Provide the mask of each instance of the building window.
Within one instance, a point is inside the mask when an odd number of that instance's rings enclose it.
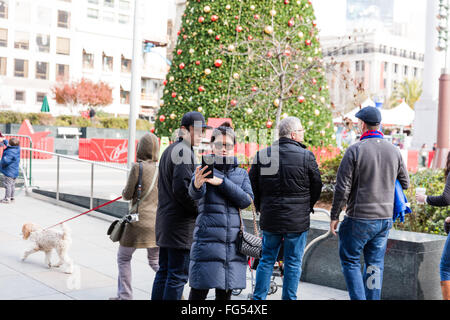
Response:
[[[413,73],[414,77],[417,77],[418,73],[418,69],[416,66],[413,70]]]
[[[48,80],[48,63],[46,62],[36,62],[36,79]]]
[[[104,6],[109,7],[114,7],[114,0],[104,0]]]
[[[132,62],[131,59],[126,59],[122,54],[121,61],[121,72],[128,73],[132,72],[131,71],[131,66]]]
[[[40,34],[36,35],[36,42],[38,49],[39,52],[46,52],[48,53],[50,49],[50,36],[48,35],[47,35]]]
[[[46,93],[45,93],[40,92],[36,93],[36,104],[40,104],[43,103],[44,99],[46,95]]]
[[[88,0],[88,4],[89,3],[97,5],[99,4],[99,0]]]
[[[65,28],[69,28],[70,26],[70,13],[66,11],[60,10],[58,10],[58,27]]]
[[[8,43],[8,30],[6,29],[0,28],[0,47],[7,47]]]
[[[51,27],[52,23],[52,10],[51,8],[43,7],[38,7],[36,11],[35,20],[36,24],[48,27]]]
[[[0,18],[8,19],[8,1],[6,0],[0,0]]]
[[[31,10],[30,3],[27,1],[16,1],[15,14],[15,22],[29,23],[31,16]]]
[[[361,71],[364,71],[365,69],[365,61],[361,61]]]
[[[21,103],[25,103],[25,91],[15,91],[15,102]]]
[[[87,51],[83,50],[83,68],[86,69],[93,69],[94,67],[94,55],[86,52]]]
[[[118,17],[118,22],[121,24],[128,24],[130,21],[130,17],[129,15],[119,14]]]
[[[1,75],[5,76],[7,71],[7,58],[5,57],[0,57],[0,77]]]
[[[59,81],[64,81],[64,82],[68,81],[70,76],[69,73],[69,65],[60,64],[56,64],[56,80]]]
[[[404,66],[404,75],[406,76],[408,73],[408,66]]]
[[[129,104],[130,102],[130,93],[129,91],[125,91],[121,86],[120,89],[120,103],[123,104]]]
[[[16,59],[15,58],[14,71],[14,76],[17,77],[28,78],[28,60]]]
[[[56,52],[57,54],[70,55],[70,39],[57,37],[56,50]]]
[[[397,75],[398,71],[398,64],[394,64],[394,73],[396,73]]]
[[[113,58],[112,56],[108,56],[103,53],[103,71],[110,72],[114,71],[113,70]]]
[[[355,64],[355,71],[358,71],[356,72],[360,71],[360,61],[356,61]]]
[[[103,20],[107,22],[114,22],[115,20],[115,16],[114,12],[108,11],[104,11],[102,15],[103,16]]]
[[[90,18],[94,19],[98,19],[99,15],[99,11],[98,9],[88,8],[87,11],[87,17]]]
[[[14,48],[19,49],[29,50],[29,33],[17,31],[15,33],[15,39]]]
[[[384,71],[387,72],[388,68],[388,62],[384,62]]]
[[[120,0],[119,3],[119,9],[122,10],[129,10],[130,8],[130,1],[126,0]]]

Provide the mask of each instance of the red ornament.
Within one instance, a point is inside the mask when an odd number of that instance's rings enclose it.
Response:
[[[165,116],[163,115],[162,114],[159,118],[160,122],[164,122],[165,120]]]
[[[268,120],[266,123],[266,127],[270,129],[272,127],[273,123],[271,120]]]
[[[172,92],[172,98],[174,98],[178,95],[177,94],[176,92]]]
[[[270,51],[269,51],[266,56],[269,58],[271,58],[273,55],[274,54]]]
[[[307,46],[311,46],[311,41],[312,40],[308,39],[306,41],[305,39],[305,43]]]
[[[153,133],[155,132],[155,128],[154,127],[150,129],[150,132]]]
[[[293,27],[295,23],[293,18],[291,18],[288,22],[288,26],[291,27]]]
[[[178,49],[177,52],[178,55],[181,55],[182,54],[182,50],[180,49]]]
[[[199,92],[201,92],[205,91],[205,88],[203,86],[199,86],[198,89]]]
[[[248,37],[249,42],[250,41],[254,39],[253,38],[250,34]]]
[[[314,77],[312,80],[312,84],[315,85],[317,84],[317,81]]]
[[[238,32],[242,32],[243,30],[242,26],[237,25],[239,26],[236,27],[236,31]]]
[[[256,92],[258,89],[258,87],[254,86],[252,86],[251,90],[252,92]]]
[[[167,84],[167,80],[164,80],[163,83],[164,86],[168,85]]]
[[[222,60],[220,59],[216,59],[214,64],[216,67],[220,67],[222,64]]]
[[[200,61],[198,59],[195,63],[196,65],[200,65]]]
[[[291,51],[287,49],[284,51],[284,55],[288,57],[291,55]]]
[[[199,23],[203,23],[205,19],[203,16],[200,16],[198,20]]]
[[[181,70],[184,69],[185,65],[184,63],[180,63],[179,67]]]
[[[305,100],[304,96],[299,96],[298,98],[298,102],[301,103],[305,102]]]
[[[238,14],[237,16],[236,14],[235,19],[238,20],[239,18]]]
[[[237,100],[233,99],[230,101],[230,105],[232,106],[236,106],[237,104]]]
[[[177,33],[178,37],[181,33],[181,30],[180,29]]]
[[[220,35],[216,35],[215,40],[219,41],[221,36]]]
[[[183,35],[183,39],[186,40],[187,39],[187,35]]]
[[[220,18],[216,15],[212,15],[211,17],[211,21],[214,22],[218,20]]]
[[[289,4],[289,0],[284,0],[284,4],[287,4],[285,5]]]
[[[253,16],[255,20],[259,20],[260,18],[261,17],[257,14],[256,14]]]

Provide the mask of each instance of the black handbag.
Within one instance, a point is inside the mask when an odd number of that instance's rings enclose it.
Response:
[[[137,201],[135,205],[130,209],[129,213],[122,218],[123,219],[115,220],[109,227],[107,233],[112,241],[115,242],[120,241],[124,231],[127,223],[131,221],[130,217],[131,213],[136,209],[134,215],[138,215],[139,202],[141,201],[142,182],[143,166],[142,162],[139,162],[139,173],[137,189]],[[148,191],[142,199],[143,200],[149,195],[153,188],[155,184],[156,178],[158,174],[158,168],[156,168],[153,179],[152,183]]]
[[[241,254],[250,257],[254,258],[259,259],[261,258],[262,248],[262,240],[259,236],[259,234],[256,222],[256,209],[252,200],[251,208],[252,206],[253,222],[254,234],[249,233],[245,231],[242,218],[241,212],[239,209],[240,223],[240,229],[237,238],[237,251]]]

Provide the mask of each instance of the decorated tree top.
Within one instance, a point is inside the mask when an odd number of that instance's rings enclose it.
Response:
[[[328,145],[332,143],[333,130],[328,91],[324,74],[322,57],[313,9],[311,3],[305,0],[227,0],[206,1],[202,0],[190,1],[187,4],[178,38],[172,65],[166,80],[162,106],[156,123],[157,135],[170,135],[179,125],[181,117],[185,112],[196,110],[203,112],[205,118],[214,117],[231,117],[236,128],[245,129],[257,129],[276,128],[280,120],[288,115],[300,117],[306,130],[305,141],[311,145]]]

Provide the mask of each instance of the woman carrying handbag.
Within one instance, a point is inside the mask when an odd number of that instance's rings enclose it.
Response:
[[[239,210],[246,208],[251,204],[253,197],[250,181],[247,172],[238,166],[237,160],[234,156],[234,149],[236,141],[235,133],[231,128],[229,123],[224,123],[213,131],[211,142],[213,154],[209,159],[213,159],[213,177],[207,177],[212,168],[207,166],[197,168],[189,189],[189,194],[194,200],[198,200],[198,210],[199,214],[196,221],[194,232],[194,241],[191,248],[189,272],[189,281],[191,288],[189,300],[205,300],[210,289],[216,289],[216,300],[230,300],[233,289],[244,289],[246,285],[246,272],[247,260],[246,256],[238,252],[237,245],[240,228],[240,219]]]
[[[432,206],[443,207],[450,206],[450,151],[447,157],[447,161],[445,169],[446,185],[443,194],[439,196],[429,196],[418,194],[416,196],[416,200],[420,203],[425,203]],[[441,258],[440,265],[440,271],[441,285],[443,300],[450,300],[450,235],[449,235],[446,242]],[[447,217],[444,222],[444,230],[448,235],[450,231],[450,217]]]
[[[151,268],[156,272],[159,268],[158,260],[159,254],[159,249],[156,244],[155,237],[155,223],[158,197],[157,182],[157,177],[158,171],[157,164],[159,153],[159,145],[157,137],[153,133],[148,133],[140,139],[137,149],[137,156],[138,162],[133,164],[128,179],[127,183],[122,195],[124,200],[132,200],[133,207],[131,211],[131,217],[137,213],[134,219],[125,224],[123,232],[120,236],[120,244],[117,256],[117,261],[119,270],[118,283],[118,290],[117,297],[109,298],[112,300],[132,300],[131,269],[131,258],[136,249],[141,248],[146,248],[148,253],[148,261]],[[141,179],[141,190],[139,190],[139,182]]]

